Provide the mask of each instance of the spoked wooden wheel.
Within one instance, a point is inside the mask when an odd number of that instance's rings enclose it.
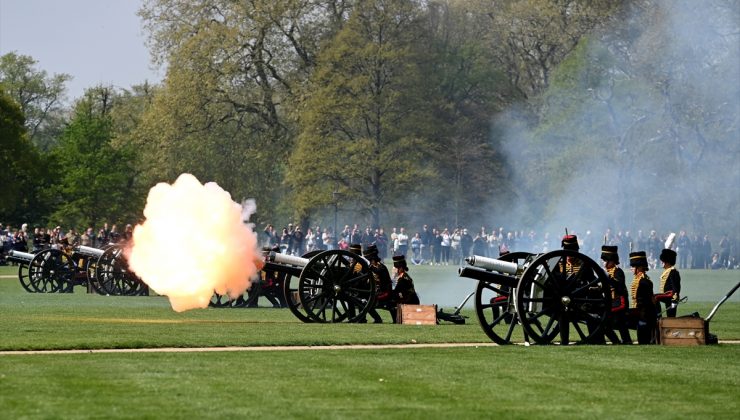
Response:
[[[40,252],[34,257],[29,266],[29,283],[32,289],[39,293],[69,292],[72,288],[76,270],[74,264],[69,256],[61,251],[56,249],[47,249]]]
[[[513,333],[518,323],[518,316],[514,305],[514,301],[511,288],[487,282],[479,281],[475,293],[475,307],[477,316],[482,329],[491,340],[500,345],[509,344]],[[525,252],[513,252],[499,257],[500,260],[522,264],[533,254]]]
[[[305,323],[314,322],[312,318],[308,316],[300,301],[298,290],[299,278],[286,273],[283,283],[283,291],[287,305],[291,312],[300,320]],[[302,256],[304,258],[310,259],[323,251],[312,251]]]
[[[606,273],[590,258],[575,251],[565,250],[557,250],[540,256],[532,262],[523,274],[517,286],[516,308],[525,333],[539,344],[547,344],[559,339],[560,345],[587,343],[593,343],[603,338],[603,332],[610,309],[610,290]]]
[[[234,308],[246,306],[246,301],[242,295],[234,299],[231,298],[227,295],[222,295],[214,293],[209,303],[209,307],[221,308],[236,307]]]
[[[88,286],[91,290],[98,294],[105,294],[101,288],[96,276],[98,259],[92,257],[88,257],[85,261],[84,268],[87,280]]]
[[[301,273],[298,287],[299,299],[308,317],[317,322],[356,322],[365,316],[367,312],[374,304],[376,288],[375,281],[368,267],[367,261],[350,252],[342,250],[332,250],[319,253],[310,260]]]
[[[18,269],[18,275],[19,281],[22,286],[26,291],[31,293],[35,293],[37,291],[32,287],[31,283],[29,266],[28,264],[20,263]]]
[[[102,291],[107,294],[112,295],[132,295],[137,294],[142,286],[142,282],[138,278],[133,272],[129,270],[127,262],[123,254],[123,248],[119,246],[115,245],[107,248],[97,261],[96,272],[95,277]]]

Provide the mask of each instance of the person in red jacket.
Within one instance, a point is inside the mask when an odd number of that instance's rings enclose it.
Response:
[[[632,344],[632,341],[627,324],[626,317],[628,306],[628,294],[626,286],[625,275],[623,271],[619,266],[620,261],[617,246],[604,245],[601,249],[601,258],[604,263],[604,267],[608,275],[610,283],[612,301],[611,310],[611,329],[608,328],[606,334],[612,343],[617,344]],[[613,330],[618,330],[622,339],[619,340]]]

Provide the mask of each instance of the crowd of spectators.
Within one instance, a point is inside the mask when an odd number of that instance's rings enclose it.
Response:
[[[80,232],[73,227],[63,229],[61,225],[53,228],[37,227],[30,231],[27,224],[23,224],[20,228],[14,228],[8,225],[0,225],[0,265],[7,265],[6,257],[11,250],[34,253],[49,248],[59,248],[63,246],[76,246],[80,245],[101,248],[108,244],[130,239],[133,234],[133,226],[129,223],[121,232],[116,224],[110,225],[106,223],[95,232],[94,227],[88,227]]]
[[[383,258],[404,254],[411,264],[446,265],[461,265],[465,257],[472,255],[495,257],[506,251],[547,252],[559,247],[561,235],[514,229],[480,227],[475,232],[463,226],[453,228],[424,226],[412,233],[405,227],[392,227],[388,233],[384,228],[361,227],[357,224],[346,225],[335,235],[332,228],[310,227],[304,232],[300,226],[289,224],[278,231],[271,223],[262,230],[260,241],[263,246],[279,246],[283,253],[301,255],[317,250],[348,249],[350,244],[361,244],[363,249],[374,243]],[[8,251],[36,252],[48,248],[56,248],[63,244],[69,246],[83,245],[100,248],[107,244],[130,239],[134,230],[130,223],[121,231],[116,224],[105,224],[97,230],[90,226],[79,232],[75,227],[64,228],[57,226],[52,228],[36,227],[31,231],[26,223],[17,228],[0,223],[0,264],[4,264]],[[676,236],[673,247],[678,256],[677,267],[681,269],[740,269],[740,250],[736,238],[724,234],[714,245],[707,234],[689,234],[682,229]],[[634,236],[628,231],[612,231],[608,229],[602,234],[594,234],[589,230],[582,232],[570,232],[578,235],[582,252],[598,261],[602,244],[619,246],[620,259],[627,262],[629,251],[646,251],[650,266],[655,269],[659,263],[658,257],[670,232],[660,233],[653,230],[646,233],[639,229]]]
[[[283,253],[301,255],[317,250],[348,249],[350,244],[361,244],[363,248],[375,243],[384,259],[396,255],[404,255],[414,265],[461,265],[464,258],[473,255],[496,257],[507,251],[522,251],[534,253],[544,253],[560,247],[560,235],[520,230],[493,229],[483,226],[473,232],[463,225],[455,228],[422,226],[418,231],[411,233],[404,227],[394,227],[388,232],[383,228],[361,227],[357,224],[347,225],[335,235],[332,228],[308,227],[304,233],[300,226],[289,224],[278,231],[269,223],[262,232],[261,242],[264,247],[279,246]],[[740,269],[740,251],[736,239],[725,234],[714,247],[708,234],[689,235],[684,229],[676,235],[672,247],[678,254],[678,268],[711,269]],[[646,233],[639,229],[635,236],[629,231],[612,232],[609,228],[602,234],[594,234],[590,229],[583,232],[569,232],[579,237],[581,252],[598,261],[602,245],[618,245],[621,261],[629,261],[628,255],[632,251],[646,251],[651,269],[660,265],[659,255],[670,232],[660,233],[653,229]]]

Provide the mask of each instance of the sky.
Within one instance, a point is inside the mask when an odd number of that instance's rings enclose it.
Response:
[[[80,97],[86,89],[100,84],[123,88],[142,83],[146,80],[153,84],[161,81],[164,72],[152,66],[140,18],[135,14],[141,5],[142,0],[0,0],[0,55],[12,52],[33,57],[37,62],[36,69],[45,71],[50,75],[64,73],[71,75],[73,79],[67,83],[68,101]]]

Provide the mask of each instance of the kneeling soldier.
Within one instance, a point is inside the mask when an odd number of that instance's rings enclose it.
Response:
[[[419,298],[415,291],[413,281],[408,274],[408,267],[404,255],[399,255],[397,256],[393,256],[394,276],[396,279],[396,285],[393,291],[394,300],[400,304],[413,304],[418,305],[420,302]]]
[[[663,264],[664,270],[661,275],[660,290],[661,293],[655,296],[657,301],[666,305],[666,317],[676,317],[677,309],[680,297],[680,276],[679,272],[675,267],[677,253],[670,249],[663,249],[660,255],[660,259]]]

